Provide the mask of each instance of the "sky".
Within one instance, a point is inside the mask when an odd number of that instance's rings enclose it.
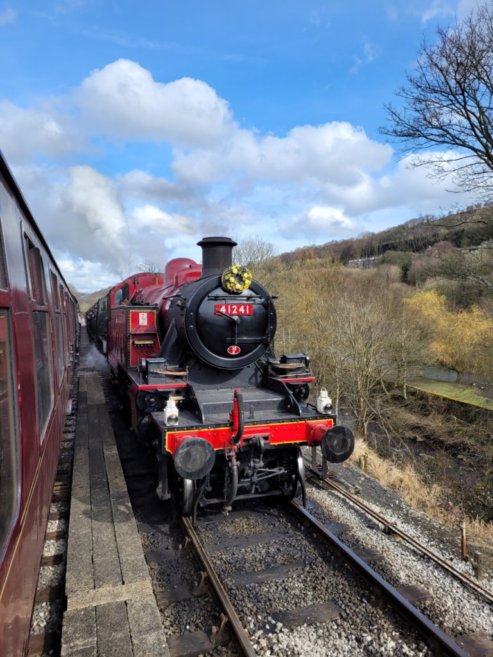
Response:
[[[452,25],[478,4],[476,0],[142,0],[0,0],[0,147],[68,282],[81,292],[100,290],[145,267],[163,268],[168,259],[179,256],[201,259],[196,242],[207,235],[229,235],[240,241],[257,237],[273,244],[276,253],[377,231],[423,215],[439,215],[472,204],[474,197],[450,192],[448,183],[431,178],[423,167],[411,167],[416,155],[403,152],[379,132],[387,124],[385,103],[399,104],[395,94],[413,68],[422,40],[432,44],[437,27]]]

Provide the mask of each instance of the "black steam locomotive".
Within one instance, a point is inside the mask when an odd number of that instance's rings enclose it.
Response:
[[[309,385],[315,381],[306,354],[286,354],[276,357],[272,348],[276,329],[276,312],[272,297],[246,268],[232,264],[232,250],[236,243],[227,237],[208,237],[199,242],[203,253],[203,266],[188,258],[173,259],[168,263],[163,274],[140,273],[126,279],[117,285],[90,310],[87,316],[88,330],[105,354],[127,397],[134,430],[154,447],[159,461],[160,495],[166,499],[170,488],[179,501],[182,513],[189,516],[200,505],[219,504],[228,509],[235,499],[273,495],[292,498],[300,488],[304,498],[304,468],[300,450],[303,445],[320,446],[326,459],[332,462],[341,462],[349,457],[354,447],[354,438],[347,428],[337,425],[329,397],[322,392],[315,405],[308,403]]]

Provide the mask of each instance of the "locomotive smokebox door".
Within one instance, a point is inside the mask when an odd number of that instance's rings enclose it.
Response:
[[[268,349],[274,337],[276,326],[276,313],[272,299],[264,288],[255,281],[241,295],[232,295],[222,289],[220,276],[213,276],[200,280],[189,286],[186,292],[186,306],[183,312],[176,304],[171,306],[170,314],[175,320],[177,329],[184,342],[202,362],[219,369],[241,369],[259,360]],[[185,298],[185,290],[181,294]],[[229,346],[235,348],[228,351]]]

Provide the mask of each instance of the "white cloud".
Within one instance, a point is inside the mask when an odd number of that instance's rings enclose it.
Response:
[[[117,284],[121,278],[104,263],[84,259],[80,257],[74,257],[72,252],[55,251],[54,255],[61,270],[66,280],[75,287],[77,291],[82,293],[93,292]]]
[[[222,142],[217,149],[201,150],[176,154],[173,168],[177,177],[190,183],[206,184],[230,175],[281,183],[321,183],[329,180],[339,184],[353,184],[360,179],[362,170],[372,171],[380,169],[391,159],[392,148],[369,139],[363,130],[345,122],[333,122],[318,126],[307,125],[294,128],[284,137],[269,135],[260,138],[254,133],[238,129],[227,142]]]
[[[224,137],[231,127],[232,119],[227,102],[219,97],[209,85],[199,80],[184,78],[168,83],[155,82],[150,72],[133,61],[121,59],[91,73],[75,92],[74,96],[83,118],[90,128],[107,136],[128,140],[160,140],[187,147],[197,147],[209,145]]]
[[[380,54],[380,48],[375,44],[368,41],[364,43],[363,49],[363,53],[353,56],[353,65],[350,70],[351,73],[354,74],[358,73],[362,67],[368,65],[374,61]]]
[[[132,214],[132,222],[134,230],[148,229],[154,231],[167,233],[174,232],[189,234],[193,232],[194,228],[193,224],[187,217],[174,214],[170,214],[153,205],[146,205],[135,208]]]
[[[118,177],[117,182],[122,194],[126,196],[134,196],[138,198],[151,198],[158,199],[162,201],[182,200],[186,200],[188,193],[186,189],[169,180],[151,175],[149,172],[141,170],[132,170]]]
[[[16,13],[13,9],[9,8],[7,8],[1,11],[0,12],[0,27],[12,23],[16,20]]]
[[[421,160],[419,155],[410,154],[400,160],[392,175],[382,177],[378,182],[379,207],[404,205],[415,208],[415,212],[428,212],[435,213],[455,201],[460,205],[465,206],[477,200],[473,193],[461,192],[455,187],[456,192],[453,197],[449,191],[454,188],[454,176],[452,172],[452,162],[446,162],[456,155],[452,151],[448,152],[443,151],[437,152],[428,151],[426,157],[436,161],[443,160],[445,169],[450,169],[450,173],[447,179],[437,178],[431,167],[426,165],[416,166]]]
[[[361,216],[391,208],[414,207],[416,213],[437,211],[442,207],[450,203],[450,194],[448,190],[452,187],[452,176],[446,181],[438,179],[427,166],[414,166],[419,161],[416,155],[409,155],[402,158],[391,172],[379,176],[363,175],[358,183],[352,186],[341,186],[328,183],[325,188],[326,196],[342,207],[352,216]],[[465,205],[473,201],[473,195],[465,193],[461,193],[456,196],[457,202]],[[427,156],[444,159],[452,153],[436,153],[428,152]]]
[[[308,240],[313,241],[314,238],[322,238],[327,241],[352,234],[358,227],[358,223],[346,216],[340,208],[327,206],[319,206],[317,205],[310,208],[303,214],[284,224],[281,229],[281,233],[285,238],[290,239],[301,236]]]
[[[148,71],[133,61],[120,60],[90,74],[68,98],[55,99],[24,109],[0,100],[0,142],[8,159],[13,161],[20,183],[48,241],[62,255],[66,277],[85,289],[101,288],[109,278],[131,275],[142,263],[162,266],[170,256],[183,255],[201,257],[195,242],[207,234],[259,234],[272,243],[296,246],[301,242],[327,241],[387,225],[411,218],[422,212],[437,212],[451,202],[445,184],[429,178],[424,168],[409,168],[412,158],[404,158],[396,165],[392,164],[392,147],[369,138],[363,129],[344,122],[295,126],[284,135],[264,134],[238,126],[226,101],[204,82],[187,78],[167,83],[155,81]],[[92,162],[118,147],[120,155],[120,173],[111,177],[85,164],[89,147]],[[125,170],[125,155],[133,150],[135,140],[144,141],[155,173],[142,169]],[[467,195],[460,195],[457,202],[468,200]],[[120,139],[117,147],[111,140]]]
[[[21,108],[7,101],[0,101],[0,143],[7,158],[13,162],[27,161],[35,155],[41,154],[53,157],[63,156],[74,149],[79,141],[75,135],[68,134],[64,126],[51,108]]]
[[[342,231],[354,230],[356,226],[354,221],[345,216],[343,212],[338,208],[319,206],[314,206],[307,212],[307,219],[310,226],[315,229]]]
[[[65,200],[75,214],[84,218],[92,234],[102,233],[102,237],[110,237],[117,238],[125,228],[126,224],[122,209],[111,182],[101,174],[87,165],[70,168],[71,182],[66,191]]]
[[[75,256],[89,261],[104,262],[110,270],[123,274],[132,263],[130,256],[131,248],[128,237],[128,227],[124,209],[117,195],[113,182],[89,166],[77,166],[69,169],[68,178],[62,181],[52,181],[51,195],[56,199],[54,211],[48,219],[48,232],[51,240],[59,250],[64,249],[71,252]]]
[[[483,5],[488,4],[488,0],[434,0],[421,12],[421,19],[422,23],[426,23],[434,19],[458,18],[460,20],[464,18],[474,10]]]
[[[455,15],[455,7],[451,3],[446,0],[433,0],[429,6],[422,12],[421,17],[421,22],[426,23],[434,19],[439,18],[449,17]]]

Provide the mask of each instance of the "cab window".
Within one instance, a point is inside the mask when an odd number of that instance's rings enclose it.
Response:
[[[116,306],[123,304],[123,303],[128,301],[130,293],[129,286],[130,285],[126,284],[115,293],[114,302]]]

